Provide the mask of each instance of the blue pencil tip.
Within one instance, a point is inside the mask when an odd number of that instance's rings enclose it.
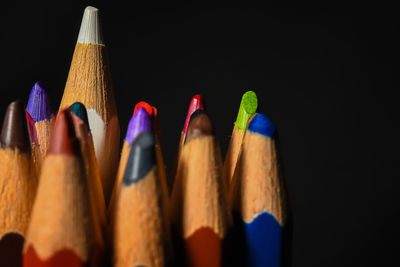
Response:
[[[27,111],[31,116],[35,122],[38,122],[43,120],[50,119],[53,115],[53,114],[48,95],[45,89],[40,81],[39,81],[37,82],[36,82],[31,91],[26,109]]]
[[[87,111],[84,105],[80,102],[75,102],[70,106],[71,112],[80,118],[86,125],[89,129],[88,117],[87,116]]]
[[[271,137],[274,137],[275,131],[276,129],[273,123],[266,115],[262,114],[258,114],[254,116],[254,117],[251,121],[248,127],[248,130],[252,132],[256,132],[263,135]]]

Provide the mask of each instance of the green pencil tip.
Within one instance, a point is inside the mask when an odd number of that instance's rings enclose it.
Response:
[[[253,114],[256,112],[258,103],[257,102],[257,97],[254,91],[247,91],[247,92],[243,94],[239,110],[235,124],[236,126],[237,127],[243,130],[246,130],[246,128],[248,120],[251,116]]]

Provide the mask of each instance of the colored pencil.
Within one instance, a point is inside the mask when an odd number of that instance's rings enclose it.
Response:
[[[84,162],[81,155],[80,145],[75,133],[70,113],[65,110],[60,110],[56,118],[48,154],[43,164],[40,181],[24,246],[24,267],[53,266],[61,267],[66,266],[72,267],[79,266],[100,266],[103,261],[101,257],[104,245],[101,236],[101,229],[100,224],[93,215],[96,210],[90,198],[89,183],[85,174]]]
[[[137,103],[134,110],[134,115],[139,108],[144,108],[151,118],[152,120],[153,129],[155,133],[156,144],[155,147],[156,152],[157,168],[159,172],[159,176],[161,184],[163,200],[162,203],[163,207],[165,224],[168,229],[167,234],[167,256],[171,258],[173,254],[172,243],[172,238],[169,234],[170,224],[170,213],[169,215],[170,207],[170,201],[168,185],[166,173],[166,169],[162,150],[161,141],[161,136],[160,132],[158,111],[156,107],[152,106],[144,101],[140,101],[142,102]]]
[[[124,141],[120,159],[119,165],[115,182],[109,207],[109,213],[110,217],[112,217],[115,201],[116,195],[119,189],[122,182],[125,171],[126,165],[133,140],[142,132],[152,132],[152,125],[150,117],[144,108],[140,108],[132,117],[129,122],[127,132]]]
[[[230,200],[231,205],[236,218],[237,225],[242,225],[244,238],[246,261],[246,266],[269,266],[276,267],[280,266],[281,260],[282,230],[285,224],[286,216],[285,197],[282,179],[279,170],[279,165],[275,142],[275,127],[271,121],[263,114],[258,114],[250,121],[243,143],[235,172],[232,181]]]
[[[208,116],[203,111],[199,110],[192,114],[187,131],[184,145],[182,148],[180,158],[178,165],[176,182],[173,189],[172,196],[172,217],[184,241],[184,248],[188,266],[221,266],[222,262],[222,244],[227,233],[228,227],[230,220],[227,208],[224,185],[222,179],[222,162],[218,144],[213,134],[213,130],[211,122]]]
[[[119,147],[120,129],[109,67],[106,51],[106,47],[103,41],[101,29],[98,9],[88,6],[85,10],[69,73],[61,103],[60,109],[66,108],[78,101],[84,104],[87,109],[89,124],[92,133],[96,156],[98,163],[106,203],[108,203],[114,182],[117,166],[119,154]]]
[[[162,192],[155,152],[155,141],[154,134],[149,132],[143,132],[133,141],[122,182],[116,201],[116,213],[114,229],[114,247],[113,262],[114,266],[164,266],[167,264],[166,247],[166,228],[163,216],[162,196]]]
[[[177,167],[181,150],[186,136],[187,130],[189,124],[190,118],[193,113],[198,110],[205,110],[205,107],[203,97],[200,95],[194,95],[191,100],[188,109],[183,129],[182,129],[179,141],[177,152],[172,167],[168,181],[169,183],[168,185],[171,192],[176,176]]]
[[[51,104],[47,92],[42,83],[39,81],[35,83],[31,91],[26,109],[26,111],[29,113],[33,120],[35,125],[38,141],[40,148],[40,160],[42,163],[47,153],[50,141],[50,138],[54,123],[54,114],[52,110]]]
[[[20,101],[14,101],[8,107],[4,119],[0,139],[0,234],[0,266],[21,266],[22,260],[22,248],[36,192],[37,186],[37,178],[34,164],[31,155],[31,147],[24,107]]]
[[[137,103],[134,110],[134,115],[138,109],[143,108],[144,108],[149,115],[152,119],[152,123],[155,134],[156,142],[156,151],[157,163],[160,174],[160,178],[162,183],[163,193],[166,197],[167,196],[169,195],[167,179],[166,174],[166,169],[162,150],[161,141],[161,137],[159,124],[159,120],[158,111],[156,107],[152,106],[146,102],[144,101],[140,101],[142,102]],[[167,197],[166,202],[169,201]]]
[[[42,157],[40,149],[40,146],[38,141],[37,134],[35,126],[35,123],[33,119],[27,111],[26,112],[26,117],[29,134],[31,142],[32,157],[35,167],[37,176],[38,174],[39,176],[41,167],[42,161]]]
[[[167,180],[166,173],[166,169],[162,150],[161,141],[161,135],[160,131],[158,111],[156,107],[152,106],[144,101],[140,101],[142,102],[137,103],[134,110],[134,115],[139,108],[144,108],[151,118],[156,140],[156,147],[155,145],[156,151],[157,165],[159,170],[159,174],[162,186],[163,193],[164,199],[165,206],[169,206],[169,193]]]
[[[247,91],[242,97],[237,118],[235,122],[230,141],[226,155],[223,168],[223,179],[228,187],[230,183],[236,166],[236,162],[239,154],[240,149],[247,126],[248,121],[251,116],[256,112],[257,108],[257,98],[256,94],[252,91]]]
[[[99,172],[97,162],[95,156],[94,147],[91,133],[89,128],[87,114],[85,106],[81,102],[77,102],[72,104],[70,108],[73,123],[77,138],[79,139],[81,151],[83,156],[86,174],[89,182],[89,191],[91,195],[91,198],[96,206],[97,213],[98,219],[100,222],[103,231],[105,230],[107,222],[106,213],[106,209],[103,191]]]

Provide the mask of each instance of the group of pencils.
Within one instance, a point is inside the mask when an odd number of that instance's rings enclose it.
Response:
[[[120,129],[105,46],[102,38],[98,10],[93,7],[86,7],[64,92],[58,112],[53,111],[45,87],[39,81],[33,86],[26,107],[19,101],[12,102],[6,110],[1,131],[0,144],[0,266],[173,266],[281,266],[283,229],[287,220],[285,194],[277,149],[275,127],[268,117],[257,112],[257,97],[253,91],[246,92],[242,98],[227,153],[223,162],[212,124],[201,95],[193,96],[181,134],[176,157],[170,172],[167,176],[162,152],[157,108],[143,101],[136,104],[120,153]]]

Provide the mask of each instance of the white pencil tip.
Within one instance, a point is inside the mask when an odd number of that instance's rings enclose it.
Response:
[[[85,8],[85,9],[82,21],[78,38],[77,43],[88,44],[93,44],[104,45],[101,27],[100,24],[99,11],[96,7],[89,6]]]

